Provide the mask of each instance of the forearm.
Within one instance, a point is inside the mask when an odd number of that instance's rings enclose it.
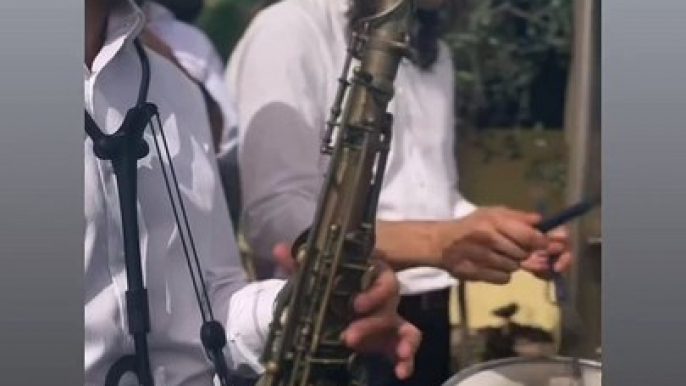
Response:
[[[395,269],[399,270],[423,266],[427,267],[442,268],[442,258],[443,248],[440,235],[442,229],[446,226],[446,221],[376,221],[376,251],[379,255],[383,259]],[[478,207],[464,198],[458,198],[454,206],[453,213],[455,220],[464,217],[474,212]]]
[[[439,245],[438,232],[439,222],[435,221],[376,221],[376,252],[379,256],[396,270],[425,266],[441,268],[441,249]]]

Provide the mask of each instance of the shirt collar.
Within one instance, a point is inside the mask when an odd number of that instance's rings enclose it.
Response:
[[[134,0],[123,0],[120,5],[113,9],[108,19],[105,41],[100,51],[93,62],[92,69],[93,74],[97,73],[101,70],[119,53],[126,43],[132,42],[141,32],[145,24],[145,15],[135,2]]]

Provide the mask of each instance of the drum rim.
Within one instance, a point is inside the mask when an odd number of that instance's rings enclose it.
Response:
[[[443,386],[454,385],[458,382],[466,379],[476,374],[486,370],[492,369],[501,365],[507,365],[529,363],[571,363],[573,359],[572,357],[555,356],[549,357],[518,357],[499,359],[472,365],[452,376],[443,383]],[[579,363],[585,366],[595,369],[602,369],[602,363],[594,360],[579,358]]]

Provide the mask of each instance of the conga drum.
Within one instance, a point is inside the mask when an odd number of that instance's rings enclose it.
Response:
[[[458,373],[445,382],[442,386],[601,386],[601,363],[584,359],[575,360],[563,357],[530,358],[518,357],[497,360],[478,364],[470,367]]]

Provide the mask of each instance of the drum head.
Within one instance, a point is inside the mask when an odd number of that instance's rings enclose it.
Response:
[[[571,358],[555,357],[553,358],[510,358],[482,363],[468,368],[449,379],[443,386],[601,386],[601,363],[587,360],[578,360],[578,366],[574,366],[574,362]],[[575,373],[582,375],[575,377]]]

